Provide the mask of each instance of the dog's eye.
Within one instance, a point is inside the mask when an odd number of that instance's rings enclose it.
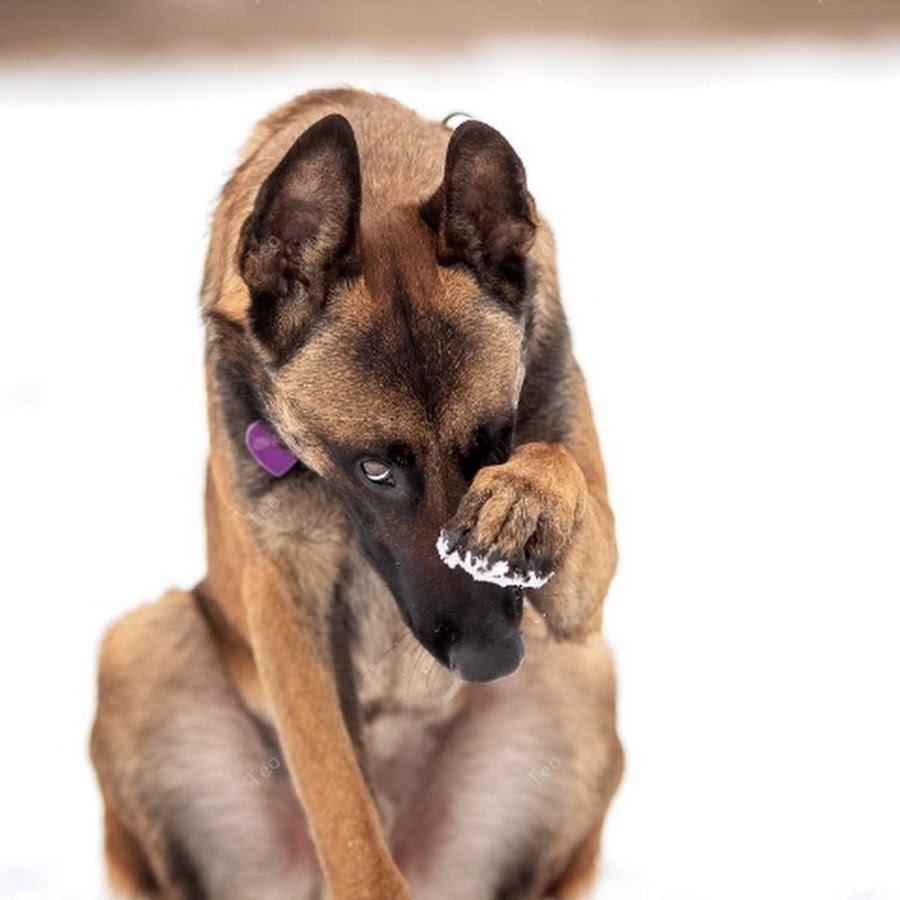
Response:
[[[361,469],[366,478],[373,483],[385,485],[394,485],[394,480],[391,467],[379,460],[373,459],[369,459],[361,462]]]

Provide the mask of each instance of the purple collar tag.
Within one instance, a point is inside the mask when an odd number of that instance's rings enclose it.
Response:
[[[281,443],[268,424],[262,420],[257,420],[250,424],[245,433],[245,442],[248,450],[256,462],[264,469],[275,477],[282,477],[298,462],[297,458],[286,448]]]

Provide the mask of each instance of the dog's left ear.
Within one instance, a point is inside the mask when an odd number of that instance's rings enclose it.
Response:
[[[460,260],[470,265],[489,287],[500,292],[504,299],[514,303],[521,301],[525,286],[525,257],[533,244],[536,230],[536,215],[533,201],[527,189],[524,167],[516,152],[500,133],[482,122],[470,120],[458,126],[452,134],[447,151],[443,181],[436,193],[422,203],[420,210],[423,220],[439,235],[439,255],[446,261]]]

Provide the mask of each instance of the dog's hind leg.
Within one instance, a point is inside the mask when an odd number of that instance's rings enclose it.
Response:
[[[106,806],[106,857],[111,886],[127,896],[177,898],[181,900],[279,900],[318,897],[320,876],[304,818],[273,737],[246,711],[226,675],[209,629],[190,594],[172,591],[159,601],[129,613],[108,631],[101,654],[98,709],[90,746]]]
[[[104,798],[104,848],[106,861],[108,882],[115,893],[128,897],[152,897],[158,894],[158,886],[151,867],[139,843],[118,817],[111,806]]]
[[[578,900],[587,896],[596,877],[600,852],[600,842],[602,827],[602,820],[577,848],[573,854],[565,870],[546,895],[554,900]],[[618,785],[618,776],[613,783]]]

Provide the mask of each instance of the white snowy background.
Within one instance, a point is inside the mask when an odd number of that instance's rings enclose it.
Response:
[[[99,804],[86,752],[98,639],[111,618],[173,585],[190,586],[203,572],[202,488],[205,430],[197,293],[212,204],[253,121],[288,97],[313,87],[346,83],[390,93],[435,118],[460,109],[500,127],[526,162],[532,189],[557,232],[563,289],[579,356],[589,376],[619,524],[622,564],[608,601],[606,630],[618,658],[622,732],[630,762],[605,833],[605,872],[595,896],[609,900],[897,900],[900,896],[900,405],[900,44],[669,46],[576,43],[481,43],[464,52],[393,55],[333,50],[221,61],[181,59],[122,65],[69,61],[0,67],[0,596],[0,722],[0,898],[102,898]]]

